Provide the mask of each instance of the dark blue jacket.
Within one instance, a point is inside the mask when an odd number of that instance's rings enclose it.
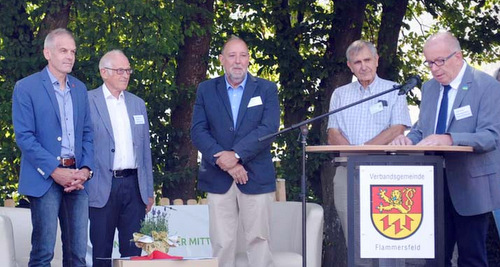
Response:
[[[280,123],[280,110],[276,85],[269,81],[248,75],[239,110],[236,127],[234,129],[232,114],[224,76],[212,79],[201,83],[198,87],[191,128],[191,138],[193,143],[202,154],[198,178],[198,189],[211,193],[226,193],[234,180],[231,176],[216,165],[216,159],[213,155],[221,151],[235,151],[241,157],[240,161],[248,173],[248,182],[244,185],[238,184],[239,189],[245,194],[259,194],[275,191],[275,172],[270,151],[272,139],[260,142],[258,138],[277,131]]]

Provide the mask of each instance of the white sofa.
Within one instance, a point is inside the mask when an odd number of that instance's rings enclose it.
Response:
[[[4,207],[0,207],[0,266],[5,267],[23,267],[28,266],[29,256],[31,249],[31,234],[32,230],[31,219],[31,214],[29,209],[24,208]],[[62,244],[59,237],[56,241],[54,258],[51,263],[51,266],[58,267],[62,266]],[[58,227],[58,236],[60,236],[60,231]]]
[[[271,226],[271,247],[276,267],[297,267],[302,266],[302,210],[300,202],[275,202],[272,207]],[[0,267],[23,267],[28,266],[29,255],[31,248],[31,233],[32,229],[29,209],[21,208],[0,207]],[[321,263],[323,234],[323,210],[320,205],[308,202],[306,207],[307,213],[306,219],[307,233],[307,266],[312,267],[320,267]],[[236,267],[248,267],[244,242],[238,242],[238,254]],[[60,238],[57,239],[54,258],[52,262],[52,266],[59,267],[62,265],[62,247]],[[243,240],[241,228],[239,230],[239,241]],[[58,229],[58,237],[60,233]]]
[[[302,266],[302,202],[276,202],[272,204],[271,225],[271,249],[276,267],[298,267]],[[306,253],[307,257],[306,262],[308,267],[321,267],[323,234],[323,209],[320,205],[313,203],[306,203]],[[240,226],[238,237],[236,267],[249,267],[246,252],[246,246],[243,241],[243,234]]]

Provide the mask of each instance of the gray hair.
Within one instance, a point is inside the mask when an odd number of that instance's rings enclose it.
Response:
[[[355,55],[365,48],[368,48],[372,55],[375,57],[377,56],[377,50],[374,45],[373,43],[367,41],[361,40],[356,40],[358,41],[354,41],[351,45],[350,44],[346,51],[346,57],[349,62],[351,58],[351,56]]]
[[[44,41],[44,48],[53,48],[54,46],[54,41],[57,36],[59,36],[66,35],[70,37],[74,40],[73,34],[68,30],[64,28],[57,28],[48,33]]]
[[[118,49],[115,49],[108,52],[102,56],[99,62],[99,69],[109,68],[112,67],[111,64],[111,56],[114,55],[118,55],[116,54],[122,55],[126,57],[126,56],[122,50]]]

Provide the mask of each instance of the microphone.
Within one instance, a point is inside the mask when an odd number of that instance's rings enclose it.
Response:
[[[421,79],[419,75],[413,75],[415,76],[411,76],[403,85],[398,85],[395,87],[399,87],[399,91],[398,95],[404,95],[413,89],[417,84],[421,83]]]

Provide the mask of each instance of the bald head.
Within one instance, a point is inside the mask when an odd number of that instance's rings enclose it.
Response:
[[[429,37],[424,46],[424,50],[429,46],[434,45],[437,43],[443,44],[449,47],[451,52],[452,51],[460,51],[461,49],[458,39],[449,32],[439,32]]]
[[[426,42],[423,49],[424,54],[427,66],[428,66],[433,76],[433,78],[443,85],[449,85],[459,74],[464,64],[464,62],[459,42],[455,36],[448,32],[440,32],[431,36]]]

